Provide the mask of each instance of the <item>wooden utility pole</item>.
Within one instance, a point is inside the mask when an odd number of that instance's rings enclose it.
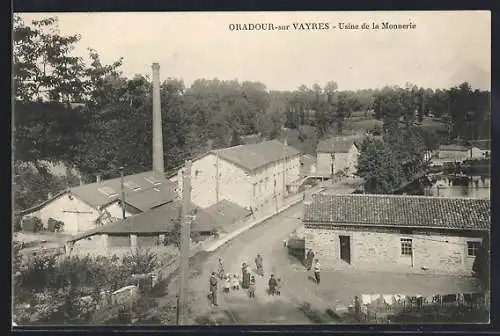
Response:
[[[283,146],[283,198],[285,198],[286,192],[286,161],[287,143],[287,134],[285,129],[284,145]]]
[[[125,201],[124,182],[124,178],[123,167],[121,167],[119,168],[120,172],[120,179],[121,197],[122,216],[123,220],[124,219],[126,218],[125,211]]]
[[[215,169],[216,179],[216,198],[217,210],[219,210],[219,154],[218,150],[215,151],[216,157],[216,165]]]
[[[178,319],[179,324],[183,325],[187,324],[188,302],[188,292],[189,270],[190,235],[190,229],[192,221],[191,206],[191,175],[192,163],[189,159],[186,163],[183,175],[183,195],[181,216],[181,242],[180,251],[181,255],[180,266],[179,289],[179,299],[178,310],[179,314]]]

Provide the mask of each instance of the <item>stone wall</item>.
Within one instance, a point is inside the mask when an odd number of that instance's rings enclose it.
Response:
[[[305,247],[313,250],[319,259],[323,269],[354,269],[388,271],[415,273],[450,274],[456,274],[468,276],[472,275],[472,265],[475,257],[468,256],[467,247],[467,241],[481,242],[481,238],[471,234],[469,237],[449,234],[414,232],[405,234],[388,230],[361,230],[341,228],[331,229],[316,229],[306,228],[305,233],[306,242]],[[351,260],[350,264],[340,258],[340,235],[350,237],[350,250]],[[412,239],[412,255],[404,256],[401,252],[401,238]]]

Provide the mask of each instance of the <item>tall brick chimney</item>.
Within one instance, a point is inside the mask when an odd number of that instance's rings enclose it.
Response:
[[[152,139],[153,145],[153,171],[162,175],[164,174],[164,155],[163,148],[162,125],[161,109],[160,94],[160,84],[159,73],[160,67],[158,63],[153,63],[152,68],[153,76],[152,74],[153,86],[153,115],[152,119],[153,133]]]

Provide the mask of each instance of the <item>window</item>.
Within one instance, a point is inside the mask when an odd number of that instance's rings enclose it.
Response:
[[[401,255],[404,256],[411,256],[412,254],[412,239],[401,238]]]
[[[132,190],[136,191],[141,189],[141,186],[140,186],[132,181],[126,181],[125,183],[124,181],[124,186]]]
[[[482,243],[475,241],[468,241],[467,244],[467,254],[469,257],[473,257],[477,256],[477,252],[480,247],[480,244]]]
[[[102,187],[97,190],[110,198],[118,195],[119,194],[112,189],[113,188],[107,187]]]

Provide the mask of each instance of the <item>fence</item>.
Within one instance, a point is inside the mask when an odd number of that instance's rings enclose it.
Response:
[[[394,323],[427,322],[487,322],[489,318],[489,293],[460,293],[458,294],[434,295],[429,297],[417,296],[386,295],[371,296],[371,301],[366,303],[365,295],[354,298],[354,305],[350,307],[352,311],[357,317],[358,321],[366,323]]]

